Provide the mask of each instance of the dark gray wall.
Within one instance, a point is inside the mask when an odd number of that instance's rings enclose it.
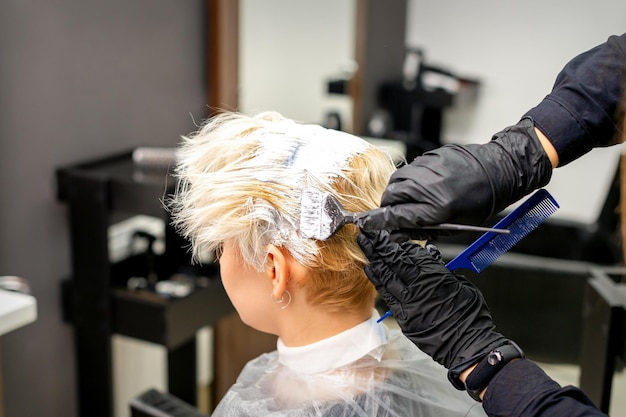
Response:
[[[71,417],[77,415],[71,328],[61,320],[59,284],[70,273],[66,207],[55,199],[54,171],[57,167],[129,149],[137,145],[175,145],[180,135],[194,130],[191,114],[197,122],[205,117],[204,30],[203,0],[2,0],[0,8],[0,275],[18,275],[30,280],[38,305],[38,321],[1,338],[6,417],[53,416]]]

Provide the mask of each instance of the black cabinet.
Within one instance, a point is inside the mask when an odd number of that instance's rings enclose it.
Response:
[[[109,417],[113,416],[112,357],[111,335],[116,333],[160,344],[166,347],[168,354],[168,389],[170,393],[191,404],[196,404],[195,333],[202,327],[210,325],[234,310],[219,280],[219,273],[216,266],[195,267],[191,265],[187,242],[183,241],[170,226],[167,213],[161,202],[175,187],[175,179],[164,169],[142,169],[134,165],[131,151],[125,153],[57,169],[58,199],[67,204],[71,237],[72,275],[62,286],[62,294],[64,317],[73,327],[77,369],[79,415],[85,417]],[[110,225],[139,214],[162,218],[165,230],[165,250],[157,255],[150,251],[132,255],[114,262],[110,260],[108,232]],[[157,281],[168,280],[175,274],[182,274],[188,277],[192,290],[187,296],[174,298],[158,294],[151,286],[141,289],[128,289],[128,278],[152,274]]]
[[[610,409],[612,385],[615,372],[621,370],[626,362],[626,270],[623,266],[614,268],[593,268],[585,290],[585,302],[583,310],[583,326],[581,356],[581,365],[580,386],[601,410],[608,414]]]

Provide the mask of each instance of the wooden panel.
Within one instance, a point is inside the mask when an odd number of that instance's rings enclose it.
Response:
[[[207,103],[209,107],[209,116],[221,110],[238,110],[239,58],[239,0],[206,0],[207,18]]]
[[[214,374],[213,391],[214,407],[226,392],[235,382],[239,374],[247,362],[263,353],[276,350],[277,336],[260,332],[244,324],[235,312],[229,316],[220,320],[214,328],[214,338],[215,342],[214,355]]]

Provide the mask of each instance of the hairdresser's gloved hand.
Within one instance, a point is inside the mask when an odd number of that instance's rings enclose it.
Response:
[[[548,183],[552,172],[552,165],[536,135],[531,119],[525,119],[495,135],[489,143],[468,145],[447,145],[418,157],[411,163],[398,169],[391,177],[387,188],[382,197],[381,208],[359,215],[357,223],[360,228],[366,230],[392,230],[445,223],[481,224],[485,220],[534,190]],[[423,237],[432,236],[432,231],[428,231]]]
[[[449,378],[457,388],[463,389],[464,385],[457,379],[460,373],[478,361],[496,347],[509,343],[508,339],[495,331],[490,313],[481,293],[472,283],[462,276],[448,270],[442,262],[438,251],[434,245],[429,245],[425,248],[411,241],[396,243],[387,231],[362,231],[358,237],[358,243],[370,262],[365,268],[365,272],[391,310],[395,319],[406,336],[423,351],[449,370]]]

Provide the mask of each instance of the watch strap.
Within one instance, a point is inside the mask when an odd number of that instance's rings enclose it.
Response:
[[[518,345],[511,341],[506,344],[498,347],[490,352],[483,358],[466,378],[465,383],[465,388],[470,396],[475,400],[481,402],[480,393],[487,387],[494,376],[511,360],[524,357],[524,353]]]

